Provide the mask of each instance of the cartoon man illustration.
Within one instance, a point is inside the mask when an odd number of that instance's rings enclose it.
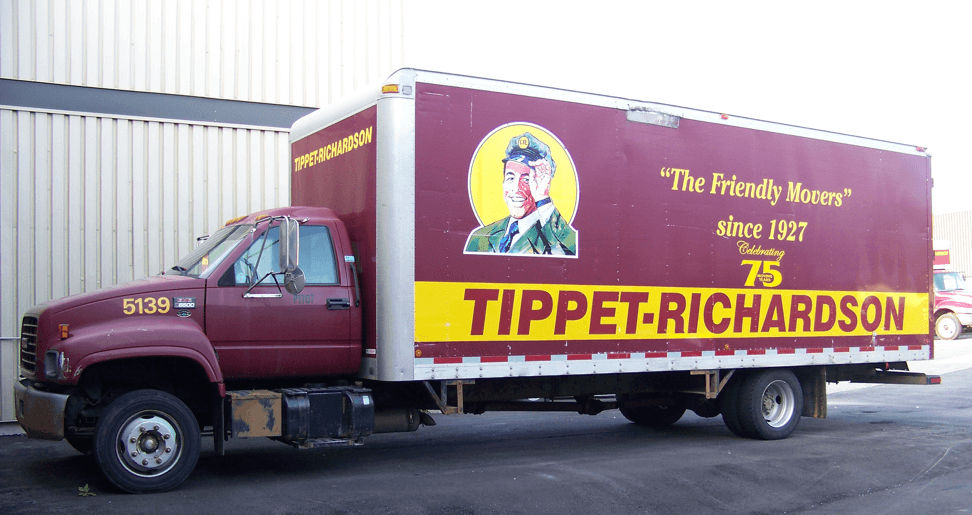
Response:
[[[484,252],[570,256],[576,255],[576,233],[553,204],[549,196],[550,184],[556,172],[556,164],[550,154],[550,147],[536,138],[529,131],[511,139],[505,152],[503,184],[504,198],[511,215],[476,229],[471,233],[466,246],[466,252]]]

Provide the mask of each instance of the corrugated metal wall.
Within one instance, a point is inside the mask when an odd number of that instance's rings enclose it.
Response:
[[[257,0],[0,0],[0,73],[1,77],[73,85],[318,107],[325,105],[370,82],[381,78],[402,65],[402,0],[280,0],[272,2]]]
[[[951,270],[960,271],[972,276],[972,211],[959,212],[935,215],[933,231],[935,240],[945,240],[949,242],[951,261]]]
[[[0,321],[0,421],[13,420],[12,385],[18,375],[19,315],[28,307],[52,298],[88,291],[157,273],[191,248],[197,236],[210,233],[231,217],[290,202],[289,151],[286,128],[194,122],[156,117],[130,117],[91,112],[26,108],[4,105],[0,96]],[[403,64],[402,0],[263,1],[259,0],[0,0],[0,78],[25,81],[311,107],[320,107],[385,76]]]

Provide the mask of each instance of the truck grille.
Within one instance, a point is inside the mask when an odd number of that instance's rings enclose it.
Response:
[[[20,358],[21,368],[25,371],[33,374],[36,370],[37,334],[37,327],[38,321],[36,317],[30,316],[24,316],[22,323],[22,327],[20,349]]]

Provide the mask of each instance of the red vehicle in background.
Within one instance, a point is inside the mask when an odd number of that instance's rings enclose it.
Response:
[[[966,289],[964,274],[960,272],[940,270],[936,270],[934,274],[934,296],[935,332],[937,337],[944,340],[951,340],[957,338],[967,327],[972,326],[972,293]]]

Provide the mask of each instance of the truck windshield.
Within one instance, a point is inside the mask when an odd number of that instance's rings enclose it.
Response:
[[[206,240],[176,264],[163,273],[168,274],[177,274],[198,277],[207,277],[216,267],[252,229],[252,225],[237,225],[222,228]]]
[[[934,274],[934,287],[935,291],[948,291],[965,290],[965,281],[963,275],[958,272],[948,272],[944,273],[938,273]]]

